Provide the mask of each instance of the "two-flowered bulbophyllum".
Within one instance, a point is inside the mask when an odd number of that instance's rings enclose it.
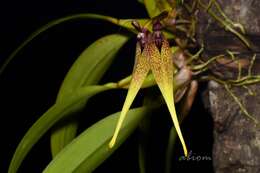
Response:
[[[133,101],[142,85],[142,84],[150,70],[153,74],[156,82],[165,100],[167,106],[171,115],[175,128],[181,142],[184,152],[185,156],[187,156],[187,149],[181,131],[176,113],[174,102],[174,89],[173,91],[174,83],[173,76],[176,69],[173,64],[172,52],[168,42],[161,32],[162,26],[159,20],[155,20],[153,24],[153,30],[152,34],[147,28],[140,26],[137,22],[133,22],[134,27],[138,30],[136,50],[135,64],[130,85],[128,91],[127,96],[122,109],[113,137],[109,143],[109,147],[113,147],[115,143],[124,119]]]

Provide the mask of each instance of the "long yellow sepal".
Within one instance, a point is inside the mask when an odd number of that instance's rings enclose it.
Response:
[[[170,113],[177,133],[181,142],[185,156],[189,155],[188,154],[187,148],[182,134],[176,112],[175,108],[174,99],[174,93],[173,89],[174,81],[173,82],[174,69],[171,49],[170,49],[168,41],[164,37],[162,41],[161,52],[158,48],[153,40],[149,40],[145,45],[142,52],[141,47],[139,43],[137,43],[136,52],[135,66],[134,68],[132,77],[127,96],[122,109],[114,134],[109,144],[109,147],[112,148],[115,143],[121,127],[123,122],[130,107],[133,101],[141,87],[144,80],[150,70],[151,70],[162,94],[165,100],[167,106]]]
[[[174,71],[175,70],[173,64],[172,54],[168,41],[164,39],[162,43],[161,52],[161,54],[155,44],[149,44],[149,47],[145,50],[144,51],[144,56],[148,56],[149,57],[151,69],[155,79],[164,98],[174,124],[177,133],[181,142],[185,156],[189,155],[188,154],[187,148],[182,134],[177,116],[174,101],[174,96],[173,87],[174,83],[173,79]]]
[[[110,149],[111,148],[113,147],[115,143],[121,127],[124,119],[125,119],[127,113],[133,101],[141,87],[143,82],[145,79],[150,69],[149,64],[147,60],[147,57],[144,57],[141,52],[141,48],[139,43],[137,43],[136,50],[135,66],[134,68],[132,77],[128,91],[127,96],[124,103],[121,113],[119,117],[114,134],[109,144]]]

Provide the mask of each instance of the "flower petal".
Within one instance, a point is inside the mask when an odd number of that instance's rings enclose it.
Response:
[[[115,143],[124,119],[125,119],[127,113],[133,101],[141,87],[143,82],[145,79],[150,69],[150,67],[148,61],[148,57],[143,56],[142,51],[141,53],[141,48],[139,43],[137,43],[136,50],[136,55],[135,64],[132,77],[128,91],[127,96],[124,103],[118,122],[113,136],[109,144],[110,149],[111,148],[113,147]]]
[[[185,156],[188,154],[186,145],[184,140],[182,134],[177,116],[174,103],[173,82],[174,69],[172,56],[171,49],[170,49],[168,41],[165,39],[163,39],[161,50],[161,54],[158,49],[154,43],[148,44],[147,50],[146,48],[143,53],[145,57],[146,56],[149,57],[151,69],[155,79],[164,98],[167,106],[172,118],[175,127],[183,148]]]

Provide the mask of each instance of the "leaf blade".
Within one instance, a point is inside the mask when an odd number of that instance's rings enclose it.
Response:
[[[151,18],[158,16],[161,12],[166,11],[170,11],[172,9],[168,2],[165,0],[165,1],[149,0],[145,0],[143,1],[149,16]]]
[[[45,133],[57,122],[61,119],[72,113],[77,112],[80,108],[86,104],[81,104],[85,102],[85,99],[87,99],[98,93],[108,90],[113,88],[105,86],[91,86],[84,88],[80,89],[76,94],[75,92],[75,96],[69,100],[65,101],[60,104],[56,104],[53,106],[38,119],[34,124],[27,132],[17,147],[9,167],[8,173],[14,173],[17,171],[23,160],[30,150],[41,137]]]
[[[111,89],[111,88],[104,86],[89,86],[77,92],[74,97],[69,100],[63,102],[58,104],[56,104],[53,106],[38,119],[34,124],[27,132],[19,144],[10,163],[8,172],[11,173],[15,173],[18,169],[23,160],[30,150],[35,144],[43,135],[49,129],[57,122],[61,119],[70,114],[76,111],[81,108],[82,104],[81,103],[85,101],[85,100],[98,93],[104,91]]]
[[[157,7],[156,2],[155,0],[144,0],[144,4],[148,13],[148,15],[152,18],[159,14],[160,12],[159,8]]]
[[[74,93],[73,97],[70,97],[66,99],[62,99],[47,111],[29,130],[23,138],[21,142],[19,144],[16,150],[9,167],[9,173],[16,172],[22,161],[26,155],[33,146],[47,130],[48,129],[56,122],[60,119],[63,118],[66,112],[62,112],[66,108],[66,104],[70,105],[71,104],[67,103],[62,106],[66,100],[69,102],[70,101],[73,103],[76,99],[77,102],[73,104],[75,104],[71,111],[77,111],[81,109],[85,104],[85,103],[87,99],[85,94],[84,98],[80,101],[77,101],[77,95],[77,94]],[[107,88],[97,88],[93,90],[94,94],[95,94],[104,90],[109,89]],[[122,44],[126,41],[122,35],[120,40]],[[110,38],[113,40],[114,37],[121,37],[116,34],[117,35],[112,35],[108,38]],[[85,93],[84,89],[81,89],[81,92]],[[48,119],[47,123],[42,123],[46,121],[46,120],[44,119]],[[110,43],[107,39],[105,43]],[[32,138],[31,141],[27,139],[31,138]],[[113,56],[109,57],[113,59]],[[79,98],[81,94],[78,94]],[[41,129],[42,130],[37,130],[37,129]],[[57,106],[57,105],[61,105],[61,106]],[[109,59],[108,56],[107,59]]]
[[[57,101],[61,100],[66,99],[67,95],[69,95],[75,90],[85,85],[93,84],[97,84],[114,59],[115,56],[119,50],[124,44],[128,39],[128,37],[123,35],[117,34],[112,34],[107,36],[106,36],[99,39],[85,49],[74,63],[67,74],[63,82],[58,95]]]
[[[62,101],[73,94],[73,92],[83,86],[97,84],[98,82],[109,67],[114,59],[117,53],[124,44],[128,39],[128,37],[122,35],[116,34],[106,36],[96,41],[84,50],[74,63],[67,74],[62,84],[58,94],[56,102]],[[78,123],[74,120],[71,122],[68,121],[61,125],[61,124],[52,131],[51,138],[51,151],[53,157],[66,145],[76,136],[76,134]],[[85,104],[87,101],[85,99]]]
[[[64,172],[62,173],[71,172],[91,172],[100,164],[110,155],[111,155],[116,148],[125,140],[127,136],[131,134],[138,125],[140,121],[145,115],[147,111],[147,108],[144,107],[135,109],[129,111],[128,116],[122,127],[122,132],[119,136],[117,145],[112,149],[108,149],[108,143],[111,138],[113,134],[113,127],[115,126],[119,113],[114,114],[107,117],[97,123],[89,128],[78,137],[70,144],[61,151],[49,165],[45,168],[44,173],[49,173]]]
[[[39,35],[42,33],[55,26],[72,20],[89,19],[94,19],[107,21],[114,24],[124,27],[129,30],[134,31],[134,29],[131,24],[131,19],[119,19],[108,16],[90,13],[78,13],[80,14],[76,14],[67,16],[57,19],[54,20],[44,25],[35,31],[30,35],[29,35],[27,39],[26,39],[18,46],[4,62],[2,66],[1,64],[0,71],[0,75],[2,74],[8,65],[21,50],[26,46],[34,39]],[[146,21],[146,19],[139,19],[138,21],[141,23],[145,23]]]
[[[78,127],[78,123],[77,120],[71,119],[69,120],[65,120],[65,121],[61,123],[57,123],[54,127],[51,132],[50,141],[50,145],[52,157],[53,158],[68,144],[74,139],[77,134]]]

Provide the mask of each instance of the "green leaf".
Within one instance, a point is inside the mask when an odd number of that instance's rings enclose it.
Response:
[[[165,0],[160,1],[156,0],[144,0],[144,4],[148,13],[148,16],[149,14],[150,18],[152,18],[157,16],[164,11],[168,11],[171,10],[171,7],[167,1]]]
[[[53,158],[69,143],[74,139],[77,134],[78,125],[78,121],[75,119],[67,119],[69,120],[65,120],[56,124],[52,130],[50,138],[51,149],[51,153]]]
[[[59,153],[54,159],[46,168],[43,172],[46,173],[58,173],[60,172],[65,173],[69,173],[73,172],[76,173],[87,172],[85,173],[91,172],[113,153],[117,147],[119,147],[134,130],[142,119],[147,113],[147,108],[145,107],[134,109],[129,111],[126,120],[124,121],[120,135],[119,135],[117,144],[111,149],[108,148],[108,143],[112,136],[113,136],[114,128],[117,122],[120,113],[113,114],[103,119],[84,131],[81,135],[76,138]]]
[[[70,93],[68,86],[76,86],[68,80],[71,77],[73,79],[72,73],[77,72],[83,71],[83,70],[79,63],[85,64],[92,63],[87,59],[83,59],[91,55],[95,58],[95,63],[93,63],[94,67],[88,67],[91,72],[96,76],[96,79],[100,78],[104,72],[102,70],[106,70],[106,66],[113,60],[114,56],[118,50],[126,41],[127,37],[118,34],[114,34],[100,39],[91,45],[74,64],[73,67],[66,78],[67,82],[64,81],[65,85],[61,87],[64,94],[60,96],[60,100],[53,106],[32,126],[26,134],[18,146],[12,160],[10,165],[9,172],[16,172],[22,161],[26,155],[33,146],[48,129],[57,122],[65,116],[69,114],[77,111],[83,108],[88,98],[95,94],[104,91],[110,88],[104,87],[93,87],[88,87],[91,89],[81,88],[76,91],[74,90],[78,87],[72,89],[74,89],[73,95],[72,92],[70,96],[65,99],[65,93]],[[92,49],[102,48],[105,47],[103,54],[97,53],[99,52],[94,53]],[[74,81],[82,81],[80,80],[76,80],[76,77]],[[82,78],[86,74],[82,74]],[[90,50],[89,55],[87,50]],[[77,67],[80,69],[75,69]],[[61,98],[64,96],[64,99]],[[100,67],[96,66],[100,65]]]
[[[91,97],[96,94],[113,88],[105,85],[103,86],[90,86],[82,88],[77,91],[75,91],[73,96],[62,102],[57,103],[54,105],[38,119],[28,131],[20,142],[16,150],[9,167],[9,173],[16,173],[21,163],[30,150],[41,137],[57,122],[63,118],[75,112],[76,112],[84,106],[85,101]]]
[[[71,96],[75,90],[85,85],[96,84],[101,78],[112,62],[116,54],[123,45],[128,39],[126,36],[116,34],[114,35],[107,36],[100,39],[95,42],[85,50],[82,53],[79,57],[74,63],[67,74],[61,87],[56,102],[59,102]],[[57,127],[52,131],[51,138],[51,149],[53,157],[65,146],[76,136],[76,132],[78,126],[76,121],[67,121],[62,124],[58,124],[59,127]]]
[[[160,10],[159,9],[156,5],[156,1],[154,0],[144,0],[144,3],[149,16],[152,18],[160,14]]]
[[[0,75],[2,74],[7,66],[22,49],[26,46],[34,39],[42,33],[55,26],[61,24],[65,22],[76,20],[82,20],[91,19],[102,20],[107,21],[125,28],[130,30],[136,32],[131,24],[131,21],[134,19],[118,19],[108,16],[101,15],[97,14],[87,13],[79,13],[81,14],[77,14],[71,15],[61,18],[54,20],[41,27],[34,32],[15,49],[0,68]],[[147,22],[147,19],[136,19],[142,24],[143,24]]]
[[[72,94],[75,90],[85,85],[93,84],[97,84],[114,59],[116,54],[128,39],[126,36],[118,34],[114,34],[107,36],[103,37],[92,44],[86,49],[85,49],[74,63],[67,74],[58,94],[57,102],[64,99],[67,99],[67,96]]]

